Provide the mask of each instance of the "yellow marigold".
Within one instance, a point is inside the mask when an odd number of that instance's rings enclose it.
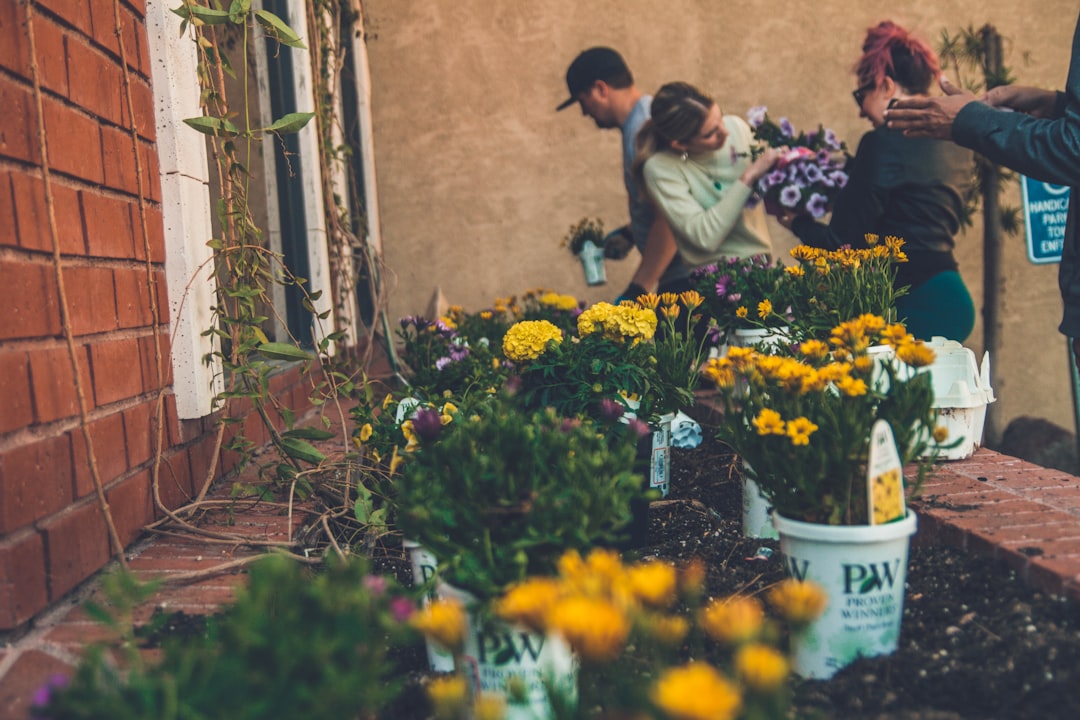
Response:
[[[772,313],[773,309],[772,303],[769,299],[765,299],[757,304],[757,309],[759,317],[763,319]]]
[[[771,693],[781,689],[789,673],[789,664],[785,656],[775,648],[761,643],[751,643],[740,648],[735,655],[735,673],[750,690],[761,693]]]
[[[687,309],[691,311],[693,310],[704,302],[704,298],[697,290],[689,290],[679,293],[679,299]]]
[[[656,642],[671,648],[678,648],[685,639],[689,632],[690,627],[688,619],[681,615],[663,615],[655,613],[643,613],[637,619],[638,624],[644,634]]]
[[[924,367],[933,363],[935,358],[935,352],[929,347],[920,341],[916,341],[902,344],[896,348],[897,357],[902,361],[912,367]]]
[[[656,608],[663,608],[670,607],[674,602],[676,598],[677,577],[675,568],[672,564],[658,560],[652,560],[638,563],[626,569],[626,577],[631,591],[635,597],[644,604]]]
[[[538,632],[543,632],[546,628],[545,616],[562,595],[562,587],[557,580],[550,578],[531,578],[513,587],[501,598],[496,603],[494,608],[497,615],[508,621],[522,624]]]
[[[546,320],[521,321],[510,327],[503,339],[503,353],[509,359],[517,362],[537,359],[546,349],[549,342],[561,343],[564,334],[558,327]]]
[[[807,418],[803,417],[799,417],[792,420],[787,423],[787,435],[791,440],[793,445],[800,446],[804,446],[809,445],[809,439],[811,434],[818,430],[818,426]]]
[[[551,292],[546,292],[537,299],[540,304],[560,310],[569,311],[574,310],[578,305],[578,301],[573,296]]]
[[[734,596],[729,598],[710,602],[702,611],[700,617],[701,626],[709,637],[719,642],[730,645],[737,645],[756,638],[762,628],[764,621],[764,612],[760,602],[755,598],[744,596]]]
[[[790,276],[795,277],[805,277],[805,272],[804,268],[800,265],[793,265],[785,268],[785,273]]]
[[[668,669],[653,685],[650,694],[652,700],[670,720],[729,720],[737,717],[742,705],[742,699],[736,686],[711,666],[702,662],[692,662],[684,666]]]
[[[748,317],[748,309],[744,306],[739,306],[736,310],[736,316],[739,318],[744,318]]]
[[[417,630],[427,637],[453,652],[459,650],[462,646],[467,628],[467,620],[465,611],[461,603],[453,599],[440,598],[433,601],[410,617],[409,623]]]
[[[373,428],[371,423],[365,423],[361,428],[359,434],[359,438],[361,442],[365,442],[370,439],[373,433]]]
[[[605,302],[601,302],[593,305],[586,309],[578,317],[577,324],[578,336],[584,337],[604,330],[605,320],[616,310],[615,306]]]
[[[768,595],[769,603],[789,622],[796,625],[805,625],[817,619],[824,611],[828,602],[828,598],[823,589],[815,583],[808,581],[802,581],[788,578],[782,581],[770,589]]]
[[[785,434],[785,425],[779,413],[774,410],[764,407],[752,421],[759,435],[767,435],[772,434],[781,435]]]
[[[555,605],[548,616],[548,626],[560,634],[583,659],[600,662],[613,660],[621,653],[630,631],[630,623],[624,613],[611,601],[600,598],[575,596],[563,599]]]
[[[948,439],[949,433],[947,426],[936,426],[933,431],[932,435],[934,440],[938,443],[941,443]]]
[[[653,310],[626,306],[617,308],[611,318],[611,322],[606,323],[605,332],[611,339],[649,340],[654,336],[657,325],[657,316]]]
[[[458,674],[434,678],[427,686],[426,690],[431,702],[436,720],[452,720],[461,717],[468,700],[468,688],[465,676]]]

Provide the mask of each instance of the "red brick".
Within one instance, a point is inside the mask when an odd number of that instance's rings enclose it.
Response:
[[[90,345],[90,356],[93,381],[95,402],[99,406],[140,395],[143,391],[143,380],[139,365],[139,343],[137,339],[125,339],[99,342]]]
[[[115,31],[114,0],[89,0],[93,25],[92,37],[94,41],[114,55],[119,56],[119,47]]]
[[[45,201],[44,184],[41,178],[16,171],[11,177],[16,219],[16,226],[19,245],[25,249],[53,253],[53,244]],[[77,191],[61,182],[59,177],[51,177],[50,186],[61,254],[81,255],[85,253],[82,218]]]
[[[52,676],[64,675],[71,676],[73,668],[61,660],[37,649],[33,649],[19,654],[15,660],[14,664],[0,680],[0,717],[15,719],[30,717],[30,708],[34,691]]]
[[[156,310],[158,323],[168,327],[170,321],[168,291],[166,275],[164,271],[154,272],[153,279],[157,303]]]
[[[35,531],[27,530],[8,537],[0,541],[0,629],[10,629],[28,620],[47,603],[44,550],[41,536]]]
[[[98,184],[104,181],[99,125],[80,111],[49,98],[45,98],[43,104],[50,165],[53,171]],[[73,77],[72,86],[76,85]]]
[[[201,491],[207,480],[207,475],[212,467],[214,471],[214,478],[220,477],[220,467],[215,460],[216,435],[208,435],[198,442],[190,446],[188,450],[194,490],[196,494]]]
[[[91,12],[89,0],[38,0],[39,4],[50,9],[59,16],[76,27],[82,33],[88,36],[92,34],[92,27]]]
[[[135,75],[129,75],[130,83],[131,101],[134,112],[136,132],[143,140],[153,140],[156,136],[154,101],[153,93],[150,86],[147,82]],[[126,130],[131,128],[126,96],[122,104],[122,125]]]
[[[157,404],[155,400],[126,409],[123,414],[125,442],[129,467],[133,468],[138,467],[151,459],[154,445],[154,435],[156,423],[153,416],[156,411]]]
[[[188,458],[187,453],[182,450],[162,459],[159,472],[159,493],[161,502],[170,510],[174,510],[186,504],[192,499],[191,482]]]
[[[0,453],[0,535],[11,532],[58,511],[72,501],[71,459],[70,444],[66,434],[33,441]]]
[[[137,175],[135,163],[135,154],[130,133],[120,128],[101,127],[102,151],[105,176],[105,183],[108,187],[134,195],[138,195]]]
[[[16,228],[16,208],[10,172],[0,172],[0,246],[17,247],[19,243]]]
[[[69,354],[65,345],[53,348],[37,349],[29,351],[30,367],[30,380],[37,423],[46,423],[59,419],[79,415],[79,408]],[[76,357],[81,369],[83,388],[89,410],[93,405],[93,392],[86,348],[80,345],[76,347]]]
[[[117,312],[112,270],[102,267],[83,267],[65,267],[64,276],[67,302],[72,330],[75,336],[94,334],[117,329]]]
[[[164,232],[163,219],[159,209],[152,207],[146,207],[147,234],[149,239],[151,262],[158,263],[164,263]],[[141,261],[146,260],[146,252],[141,223],[137,207],[133,207],[133,228],[135,239],[135,258]]]
[[[1059,488],[1065,486],[1069,483],[1077,483],[1076,478],[1060,471],[1033,466],[1028,466],[1004,473],[998,473],[1002,476],[999,481],[1002,485],[1011,489],[1024,490],[1040,490],[1044,488]]]
[[[35,164],[40,162],[36,115],[30,90],[27,86],[0,75],[0,107],[4,108],[5,121],[0,124],[0,155]]]
[[[99,477],[103,487],[107,485],[125,473],[128,469],[122,413],[118,412],[92,421],[88,427]],[[91,471],[84,437],[81,428],[76,428],[70,432],[73,453],[74,491],[76,500],[94,494],[96,490]]]
[[[3,405],[0,411],[0,433],[5,433],[19,428],[28,426],[33,423],[33,402],[31,397],[28,356],[25,352],[11,350],[5,351],[0,347],[0,395]]]
[[[121,328],[145,327],[152,324],[151,301],[145,268],[139,267],[113,270],[116,293],[117,318]]]
[[[60,26],[44,16],[36,15],[34,21],[35,41],[39,80],[42,87],[61,95],[67,95],[69,91],[69,83],[66,52],[66,34]]]
[[[83,40],[72,37],[68,42],[69,69],[71,86],[70,100],[89,112],[114,124],[119,124],[123,116],[121,107],[124,100],[121,70],[113,58]]]
[[[176,397],[172,394],[166,394],[163,399],[164,401],[164,413],[165,431],[163,436],[166,447],[174,446],[188,439],[182,435],[181,430],[176,403]]]
[[[42,523],[42,531],[45,538],[50,595],[52,601],[57,600],[103,566],[110,558],[110,540],[102,511],[97,502],[92,500],[77,505]]]
[[[5,297],[4,320],[0,325],[0,340],[54,336],[59,334],[61,330],[58,297],[55,280],[51,267],[43,264],[0,260],[0,288],[3,288]]]
[[[134,257],[132,208],[128,201],[91,192],[80,192],[81,198],[88,256],[99,257],[130,259]]]
[[[154,513],[152,497],[150,490],[150,472],[143,471],[109,488],[107,498],[115,527],[122,543],[126,546],[138,539],[145,525],[154,520]]]
[[[21,4],[13,2],[0,3],[0,36],[4,37],[4,42],[0,43],[0,67],[5,68],[19,75],[28,80],[30,76],[29,67],[29,46],[27,36],[24,28],[25,20],[24,8]]]
[[[170,343],[168,333],[160,330],[157,335],[149,334],[139,339],[141,367],[144,380],[144,391],[156,393],[161,387],[168,385],[170,374]]]
[[[1080,556],[1053,558],[1033,557],[1029,564],[1026,578],[1032,586],[1050,593],[1061,594],[1065,591],[1065,582],[1080,580]]]

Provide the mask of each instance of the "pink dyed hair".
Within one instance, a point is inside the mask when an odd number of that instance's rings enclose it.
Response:
[[[940,66],[936,53],[923,41],[892,21],[884,21],[869,29],[862,48],[863,54],[854,69],[860,86],[869,85],[878,86],[886,76],[891,77],[906,90],[913,93],[925,93],[940,74]]]

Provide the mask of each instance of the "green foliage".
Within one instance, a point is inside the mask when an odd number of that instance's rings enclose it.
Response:
[[[731,258],[724,262],[712,263],[694,270],[692,276],[695,288],[704,298],[705,307],[720,329],[726,332],[737,328],[775,327],[790,324],[788,316],[794,299],[795,288],[787,277],[783,263],[772,263],[766,255],[744,258]],[[768,300],[773,310],[761,315],[758,306]]]
[[[438,397],[444,394],[463,395],[478,391],[483,392],[499,386],[508,374],[505,364],[500,361],[501,353],[498,346],[485,336],[468,336],[455,329],[453,322],[444,317],[434,321],[418,317],[409,317],[401,319],[399,336],[402,342],[402,358],[409,369],[408,381],[414,393],[422,397]]]
[[[562,245],[569,248],[574,255],[579,255],[586,241],[590,241],[598,248],[603,248],[605,236],[603,222],[599,219],[586,218],[581,219],[578,223],[571,225],[568,233],[562,241]]]
[[[165,644],[160,662],[144,665],[130,641],[121,644],[129,659],[129,669],[122,673],[109,661],[105,646],[95,648],[84,658],[66,688],[53,690],[48,706],[36,708],[34,717],[55,719],[166,720],[217,718],[261,720],[268,718],[368,718],[394,698],[400,689],[400,675],[392,656],[394,649],[413,644],[417,639],[401,618],[414,605],[390,579],[370,575],[367,562],[358,557],[316,573],[285,557],[271,555],[252,566],[248,588],[239,591],[235,604],[221,617],[212,618],[206,635],[176,639]],[[145,593],[138,584],[127,581],[129,591],[125,604],[143,601]]]
[[[500,395],[456,415],[451,423],[427,422],[419,413],[413,422],[421,442],[394,482],[391,501],[404,536],[419,542],[439,559],[444,578],[484,599],[531,574],[553,573],[556,561],[566,549],[586,549],[598,543],[616,542],[631,517],[630,502],[642,492],[642,478],[633,473],[637,436],[626,426],[603,427],[588,420],[566,419],[549,409],[523,413],[513,398]]]

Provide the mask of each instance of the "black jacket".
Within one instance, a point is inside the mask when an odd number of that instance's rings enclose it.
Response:
[[[993,161],[1037,180],[1072,187],[1059,276],[1059,284],[1064,305],[1063,317],[1059,330],[1071,338],[1080,337],[1080,231],[1077,216],[1080,199],[1076,189],[1080,184],[1080,19],[1073,39],[1071,59],[1064,93],[1059,93],[1053,119],[1037,119],[1022,113],[1001,111],[977,102],[967,104],[955,118],[952,131],[954,141],[962,146],[971,148]]]
[[[905,137],[901,132],[880,127],[863,136],[856,153],[846,168],[850,180],[836,198],[829,225],[823,225],[804,215],[793,222],[792,231],[807,245],[833,250],[843,245],[859,248],[866,247],[865,233],[875,233],[881,240],[892,234],[904,239],[909,262],[898,266],[897,286],[917,286],[937,273],[958,268],[952,252],[961,223],[964,191],[973,178],[972,152],[945,141]]]

